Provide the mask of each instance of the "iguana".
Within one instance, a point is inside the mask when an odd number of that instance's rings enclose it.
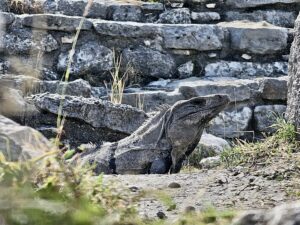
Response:
[[[208,122],[224,109],[229,102],[228,95],[211,95],[202,97],[195,97],[188,100],[179,101],[172,106],[162,107],[158,113],[147,121],[131,135],[117,142],[111,143],[104,143],[100,148],[89,151],[83,154],[81,161],[84,165],[85,163],[94,164],[96,173],[115,174],[136,174],[157,173],[161,174],[170,172],[175,173],[180,171],[182,162],[196,147],[201,137],[203,130]]]

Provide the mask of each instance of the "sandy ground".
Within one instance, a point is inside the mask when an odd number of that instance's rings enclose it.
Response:
[[[156,217],[158,212],[162,212],[169,218],[176,218],[177,215],[189,209],[194,208],[197,212],[209,207],[214,207],[218,209],[231,209],[240,210],[264,208],[270,208],[276,205],[298,199],[297,195],[295,194],[297,185],[299,183],[295,174],[299,174],[299,169],[296,165],[290,164],[285,164],[284,168],[278,165],[264,168],[260,170],[251,170],[242,167],[238,167],[231,169],[202,170],[192,173],[184,173],[168,175],[117,175],[113,176],[105,175],[104,177],[105,181],[112,181],[118,183],[124,188],[129,188],[134,195],[146,191],[156,191],[165,193],[172,198],[176,205],[176,209],[170,209],[164,204],[153,197],[144,197],[139,201],[138,209],[141,215],[151,218]],[[176,188],[168,186],[176,186],[181,186]]]

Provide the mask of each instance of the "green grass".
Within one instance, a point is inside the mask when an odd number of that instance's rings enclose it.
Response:
[[[183,214],[176,222],[156,219],[145,219],[138,216],[135,206],[141,197],[149,197],[154,198],[164,203],[168,210],[173,210],[177,207],[170,196],[163,192],[156,192],[137,194],[130,193],[128,189],[118,187],[118,184],[104,182],[103,176],[93,177],[90,171],[79,167],[75,167],[72,165],[66,165],[64,161],[53,153],[35,160],[24,162],[10,162],[6,161],[3,155],[0,155],[0,221],[5,221],[4,225],[55,225],[59,224],[68,225],[108,225],[129,224],[133,225],[178,224],[198,224],[227,225],[232,219],[235,213],[229,212],[219,212],[210,208],[201,213],[195,213]]]
[[[96,177],[91,176],[90,172],[71,166],[66,166],[61,159],[51,156],[33,161],[18,163],[5,161],[3,154],[0,158],[0,218],[4,219],[8,225],[17,225],[21,224],[36,225],[72,224],[77,225],[112,224],[116,221],[121,223],[132,216],[136,216],[133,204],[134,199],[129,196],[125,189],[121,192],[112,185],[110,186],[104,185],[102,176]],[[101,223],[96,221],[102,221]]]
[[[262,165],[266,165],[271,163],[279,157],[289,157],[292,153],[297,152],[300,146],[299,142],[296,139],[296,131],[294,126],[283,119],[278,117],[277,122],[274,126],[277,130],[273,135],[265,138],[264,140],[256,142],[249,142],[241,140],[237,140],[235,145],[232,149],[223,151],[221,155],[221,159],[226,166],[228,167],[240,165],[246,165],[253,166]]]

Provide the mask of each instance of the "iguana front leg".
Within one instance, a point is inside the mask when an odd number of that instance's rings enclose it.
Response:
[[[166,157],[168,158],[159,158],[154,160],[151,165],[149,173],[152,174],[165,174],[169,172],[171,165],[171,161],[170,157]]]
[[[172,163],[170,173],[177,173],[179,172],[181,168],[184,155],[184,154],[186,150],[181,147],[173,147],[172,152],[171,150],[171,155]]]

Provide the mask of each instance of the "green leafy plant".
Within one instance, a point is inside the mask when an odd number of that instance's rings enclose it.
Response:
[[[4,155],[0,154],[0,218],[5,221],[5,224],[12,225],[26,224],[31,225],[38,225],[42,224],[49,225],[62,224],[71,225],[75,224],[81,225],[108,224],[121,223],[132,216],[137,216],[133,207],[133,199],[123,190],[118,189],[112,184],[104,184],[102,175],[96,178],[92,176],[89,171],[82,168],[66,165],[60,158],[48,155],[42,158],[25,162],[9,162],[5,160]]]

